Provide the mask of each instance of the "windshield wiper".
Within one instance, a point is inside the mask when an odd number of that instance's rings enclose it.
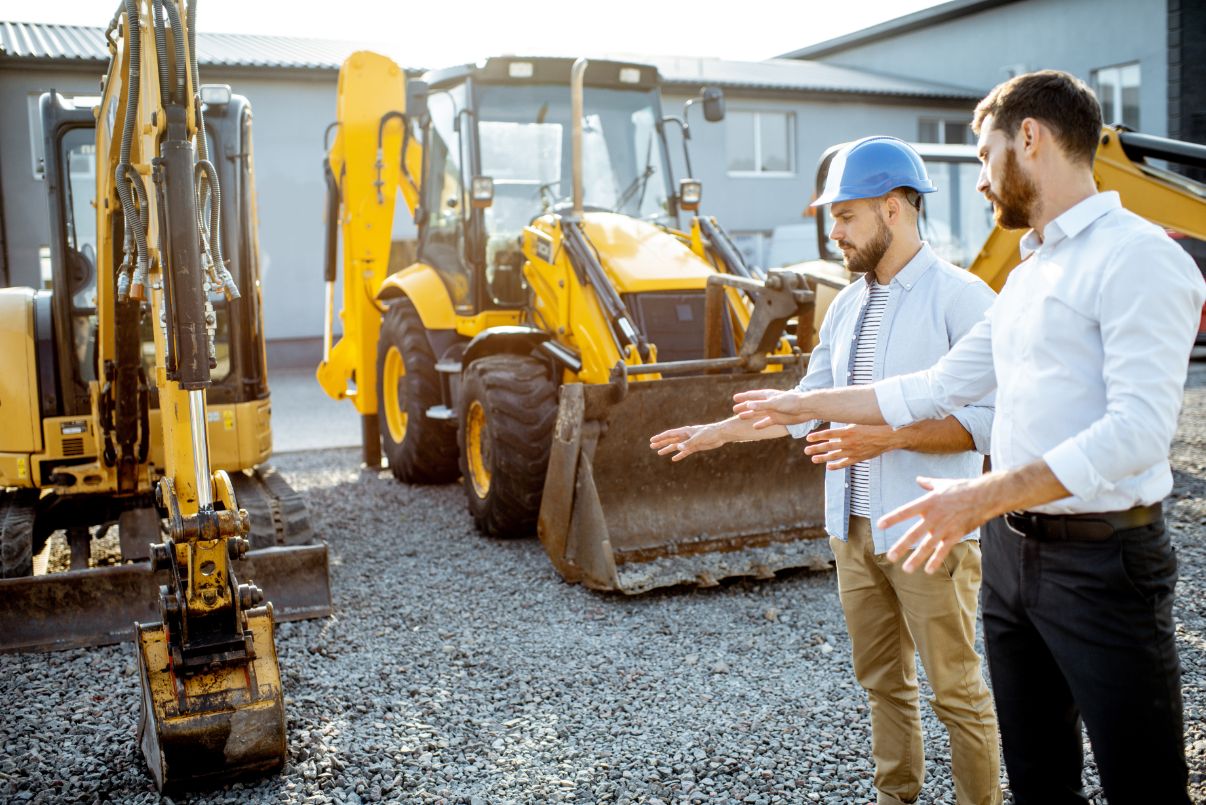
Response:
[[[620,212],[635,192],[639,189],[640,193],[637,203],[637,212],[639,213],[648,179],[657,172],[652,164],[653,144],[653,137],[651,133],[648,142],[646,161],[644,170],[637,176],[633,180],[616,201],[614,208],[616,212]]]

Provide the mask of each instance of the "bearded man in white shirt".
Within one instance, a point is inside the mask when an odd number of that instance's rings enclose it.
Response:
[[[818,422],[758,430],[740,418],[671,429],[651,437],[651,447],[676,461],[729,442],[788,436],[807,438],[814,463],[827,463],[825,525],[836,562],[840,600],[850,636],[854,671],[870,702],[877,805],[904,805],[919,801],[926,772],[916,658],[919,654],[934,694],[931,705],[950,736],[952,776],[958,805],[998,805],[1001,801],[998,729],[975,644],[977,598],[982,574],[978,532],[971,528],[945,560],[942,575],[908,575],[884,556],[905,529],[878,529],[873,521],[912,498],[917,474],[972,477],[981,472],[994,416],[990,397],[940,419],[902,428],[846,426],[835,420],[826,430],[813,430]],[[841,147],[831,163],[824,191],[812,206],[829,205],[834,223],[829,235],[844,252],[847,269],[860,276],[838,294],[826,313],[800,389],[825,389],[870,383],[881,378],[923,369],[941,356],[980,319],[995,297],[987,284],[938,257],[917,231],[922,194],[936,190],[917,151],[897,138],[873,135]]]
[[[937,416],[996,389],[996,413],[992,437],[994,471],[973,480],[917,479],[929,493],[883,517],[882,527],[920,518],[889,552],[894,561],[914,549],[902,566],[934,572],[968,529],[985,523],[982,600],[986,646],[1008,773],[1016,805],[1087,804],[1082,783],[1081,725],[1087,729],[1109,805],[1188,802],[1179,663],[1171,614],[1177,563],[1165,531],[1161,502],[1173,486],[1168,457],[1206,286],[1191,258],[1161,230],[1121,208],[1117,193],[1097,193],[1091,169],[1101,128],[1100,106],[1087,85],[1065,72],[1043,71],[1013,78],[994,89],[977,107],[974,120],[983,165],[979,183],[1004,228],[1032,227],[1022,241],[1022,261],[983,320],[931,369],[863,387],[816,392],[749,392],[737,395],[735,411],[758,429],[819,418],[897,426]]]

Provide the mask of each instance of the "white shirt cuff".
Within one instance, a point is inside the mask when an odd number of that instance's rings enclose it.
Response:
[[[814,419],[806,422],[795,424],[789,424],[785,426],[792,437],[796,439],[802,439],[815,428],[821,421]]]
[[[873,386],[881,414],[887,423],[897,430],[911,424],[917,420],[910,411],[906,402],[902,376],[897,376],[880,381]]]
[[[1114,487],[1094,467],[1073,437],[1065,440],[1044,454],[1043,459],[1056,477],[1073,496],[1086,500],[1098,497]]]

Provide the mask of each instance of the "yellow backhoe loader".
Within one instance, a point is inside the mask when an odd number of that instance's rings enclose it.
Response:
[[[678,126],[689,175],[687,111],[698,102],[709,121],[723,117],[723,95],[710,87],[688,103],[682,118],[662,117],[657,69],[630,62],[506,57],[429,73],[415,80],[384,56],[362,51],[349,57],[340,72],[337,115],[325,165],[328,187],[326,341],[317,379],[331,397],[352,399],[362,416],[366,463],[379,467],[381,443],[394,476],[407,483],[447,483],[462,477],[476,527],[490,536],[521,536],[536,530],[556,569],[569,581],[629,593],[680,583],[710,584],[735,575],[771,576],[777,569],[816,563],[823,529],[822,470],[785,441],[738,445],[734,452],[671,465],[649,451],[648,437],[671,425],[726,417],[736,390],[795,384],[806,358],[784,334],[789,320],[810,315],[812,296],[794,275],[755,276],[716,219],[697,214],[702,187],[688,175],[675,187],[666,132]],[[399,197],[418,225],[418,262],[396,273],[389,272],[392,223]],[[338,239],[343,234],[342,338],[332,345]],[[678,225],[682,213],[693,213],[686,230]]]
[[[1206,146],[1128,131],[1121,127],[1108,126],[1103,128],[1094,164],[1094,178],[1099,191],[1117,191],[1125,208],[1165,228],[1173,237],[1206,240],[1206,185],[1150,161],[1154,160],[1206,170]],[[915,144],[940,190],[926,199],[920,224],[922,234],[940,255],[975,274],[999,292],[1019,258],[1019,242],[1025,230],[1006,230],[992,225],[992,207],[975,188],[979,167],[975,146]],[[802,332],[799,340],[807,347],[815,346],[816,332],[831,301],[851,279],[827,235],[832,223],[825,208],[817,214],[817,235],[820,260],[796,264],[788,269],[803,274],[816,292],[815,325],[810,341]],[[829,165],[841,144],[827,150],[818,164],[816,192],[823,188]]]
[[[4,649],[47,649],[134,639],[142,690],[139,741],[158,788],[180,789],[273,770],[285,763],[285,716],[274,639],[274,621],[328,615],[330,607],[326,549],[310,532],[303,502],[264,461],[272,448],[259,286],[249,104],[226,87],[199,85],[194,45],[195,0],[124,0],[105,34],[112,57],[98,104],[78,106],[51,92],[41,99],[52,237],[52,290],[0,289],[0,491],[0,638]],[[32,576],[32,559],[56,528],[67,531],[73,571]],[[88,569],[91,533],[117,523],[124,563]]]

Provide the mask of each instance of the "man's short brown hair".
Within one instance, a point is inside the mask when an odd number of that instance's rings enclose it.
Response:
[[[1065,72],[1053,70],[1044,70],[1018,75],[996,86],[975,108],[972,129],[978,135],[987,116],[993,116],[993,127],[1009,137],[1014,136],[1024,118],[1033,118],[1042,122],[1054,132],[1057,141],[1069,157],[1092,165],[1102,127],[1102,116],[1099,102],[1090,88],[1078,78]]]

